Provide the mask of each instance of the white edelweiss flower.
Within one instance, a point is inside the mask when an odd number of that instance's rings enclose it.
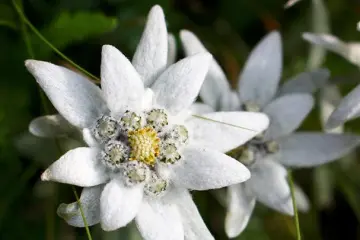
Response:
[[[159,6],[155,6],[150,13],[145,30],[135,54],[132,63],[114,47],[106,45],[102,51],[101,78],[101,89],[82,76],[65,68],[50,63],[32,60],[26,61],[26,66],[36,79],[60,114],[72,125],[82,130],[84,139],[89,147],[82,147],[69,151],[47,169],[42,175],[42,179],[85,187],[81,199],[85,206],[86,217],[90,218],[90,224],[101,223],[103,230],[110,231],[124,226],[134,219],[144,239],[200,239],[213,239],[200,217],[186,190],[202,190],[218,188],[242,182],[250,178],[250,172],[243,164],[215,149],[218,145],[222,150],[227,151],[249,140],[268,127],[268,117],[260,113],[232,112],[216,112],[193,117],[191,105],[197,96],[211,61],[211,54],[201,53],[184,59],[166,68],[168,53],[168,39],[163,12]],[[59,214],[64,216],[69,223],[75,226],[83,226],[78,220],[78,215],[71,216],[65,213],[77,211],[75,204],[59,207]],[[187,203],[175,201],[179,198]],[[237,128],[233,125],[238,125],[244,128]],[[186,212],[183,208],[190,208]]]
[[[256,200],[276,210],[286,214],[293,215],[293,210],[289,186],[286,178],[287,172],[284,166],[291,167],[308,167],[320,165],[336,159],[347,153],[360,143],[360,137],[347,134],[329,134],[317,132],[302,132],[292,133],[297,129],[313,107],[314,101],[310,94],[326,83],[329,73],[324,69],[303,73],[291,79],[278,89],[282,66],[282,50],[279,32],[272,32],[261,41],[251,53],[240,76],[237,91],[232,90],[223,71],[217,62],[213,60],[208,74],[200,92],[202,100],[214,109],[231,111],[240,110],[255,112],[262,112],[268,115],[270,119],[270,126],[266,131],[230,154],[248,167],[251,172],[251,177],[247,182],[230,186],[228,190],[228,211],[225,224],[226,232],[229,237],[236,237],[243,231],[247,224],[255,205]],[[179,34],[187,56],[207,51],[197,37],[189,31],[184,30]],[[306,195],[296,186],[296,197],[300,209],[306,210],[309,206]],[[200,110],[197,106],[198,111],[212,111],[203,107]]]

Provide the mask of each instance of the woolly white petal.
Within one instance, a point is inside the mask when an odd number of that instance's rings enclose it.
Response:
[[[142,37],[134,55],[132,62],[135,68],[142,78],[144,82],[145,87],[150,87],[157,77],[166,66],[167,62],[168,46],[168,37],[166,25],[163,11],[160,6],[156,5],[150,11],[144,31]]]
[[[335,110],[330,116],[326,125],[326,127],[330,129],[338,126],[344,123],[348,120],[358,117],[359,117],[360,113],[360,85],[359,85],[354,89],[346,96],[343,99]]]
[[[215,111],[208,105],[201,103],[195,102],[197,103],[192,104],[190,107],[190,112],[191,116],[193,114],[203,114],[213,112]]]
[[[29,126],[29,132],[36,136],[41,137],[56,137],[63,136],[75,130],[75,128],[71,126],[69,122],[68,122],[60,115],[58,114],[54,114],[56,115],[52,115],[42,116],[32,120]]]
[[[272,99],[277,90],[282,70],[282,51],[281,38],[279,33],[275,31],[268,34],[255,48],[251,53],[239,78],[239,88],[240,98],[242,102],[251,101],[263,106]]]
[[[103,189],[105,185],[99,185],[94,187],[84,188],[81,194],[80,199],[81,206],[88,226],[94,225],[100,222],[100,196]],[[70,225],[76,227],[84,227],[85,225],[83,220],[78,202],[77,201],[69,204],[60,204],[57,210],[57,214],[62,218]]]
[[[234,238],[241,234],[246,227],[250,219],[252,213],[255,206],[256,201],[254,196],[247,192],[243,184],[237,184],[235,185],[229,186],[228,191],[228,195],[227,212],[225,220],[225,229],[226,233],[229,238]]]
[[[142,202],[143,198],[143,189],[142,185],[138,185],[133,187],[124,186],[120,179],[115,178],[110,181],[105,187],[101,195],[100,204],[101,222],[101,226],[103,230],[108,231],[112,231],[124,226],[134,219],[138,212]]]
[[[297,206],[299,210],[299,211],[304,212],[308,212],[310,208],[310,202],[307,196],[299,186],[295,184],[294,187],[294,193],[296,201]]]
[[[90,187],[104,183],[109,179],[105,171],[104,165],[99,162],[98,157],[99,150],[91,148],[84,147],[80,147],[69,151],[63,155],[60,159],[56,161],[40,176],[43,181],[55,181],[63,183],[75,185],[83,187]]]
[[[232,158],[220,152],[211,149],[196,147],[187,147],[182,154],[182,164],[179,164],[174,170],[174,183],[187,189],[198,190],[202,190],[215,189],[239,183],[247,180],[250,176],[249,170],[239,162]]]
[[[186,58],[170,66],[165,72],[161,74],[158,80],[154,84],[152,88],[154,92],[154,99],[157,104],[163,107],[175,115],[181,111],[187,109],[195,101],[208,69],[211,58],[211,55],[207,53],[200,53]]]
[[[199,240],[197,239],[206,240],[214,240],[214,238],[209,231],[202,218],[192,198],[190,193],[186,190],[182,189],[177,189],[176,198],[175,196],[177,206],[181,215],[184,229],[185,239],[188,240]]]
[[[328,78],[330,77],[330,73],[328,69],[317,69],[315,70],[301,73],[291,78],[284,83],[281,87],[279,91],[279,95],[283,95],[291,93],[313,93],[317,90],[320,89],[325,86],[328,82]]]
[[[208,73],[202,86],[200,91],[200,95],[203,101],[215,109],[220,109],[220,102],[221,98],[228,95],[230,91],[230,86],[224,73],[219,64],[213,59],[210,66]],[[180,38],[184,48],[186,56],[190,56],[199,53],[208,52],[199,39],[191,32],[183,29],[180,33]]]
[[[246,187],[252,192],[258,201],[264,204],[269,207],[281,212],[289,215],[293,215],[293,208],[289,186],[287,182],[287,172],[284,167],[268,158],[269,159],[261,159],[262,162],[252,169],[251,173],[252,175],[249,181],[245,183]]]
[[[221,111],[235,111],[241,109],[241,104],[240,100],[239,95],[238,93],[232,90],[227,93],[228,94],[222,95],[222,96],[220,100],[220,107]]]
[[[280,145],[280,150],[276,155],[277,160],[284,165],[294,167],[310,167],[320,165],[337,159],[347,154],[357,146],[360,144],[360,136],[348,134],[338,134],[310,132],[303,132],[299,133],[295,133],[277,140]]]
[[[174,64],[176,59],[177,53],[176,40],[173,34],[168,34],[168,47],[167,64],[168,66],[173,64],[173,62]]]
[[[161,201],[151,200],[149,199],[148,201],[144,201],[142,205],[136,218],[136,223],[140,232],[142,236],[145,240],[184,240],[184,232],[183,225],[181,220],[181,216],[176,205],[175,204],[165,203]]]
[[[31,60],[27,60],[25,64],[27,68],[32,74],[51,101],[54,106],[64,118],[70,122],[71,124],[80,128],[90,127],[94,123],[96,119],[102,115],[106,108],[101,91],[97,86],[84,77],[79,74],[65,68],[46,62]]]
[[[287,135],[291,133],[299,127],[302,122],[310,112],[314,104],[314,100],[312,96],[308,94],[288,94],[290,95],[285,95],[278,98],[273,101],[268,105],[267,105],[263,111],[269,116],[270,120],[270,125],[268,129],[265,134],[265,139],[275,139],[281,136]]]
[[[142,96],[144,93],[144,88],[142,80],[129,60],[118,50],[114,47],[109,45],[104,45],[102,49],[101,74],[101,86],[104,93],[104,97],[110,110],[116,115],[126,110],[138,110],[139,106],[141,106]]]
[[[222,152],[226,152],[243,144],[263,131],[269,126],[269,120],[266,114],[250,112],[214,112],[212,113],[203,114],[198,117],[189,118],[186,123],[191,139],[201,145],[212,149],[216,149]]]

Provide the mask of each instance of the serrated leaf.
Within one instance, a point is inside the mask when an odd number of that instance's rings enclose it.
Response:
[[[45,28],[41,32],[55,47],[61,50],[68,46],[68,45],[81,42],[89,38],[101,35],[114,29],[117,25],[117,21],[115,18],[106,16],[102,13],[97,12],[78,12],[76,13],[62,12],[58,17]],[[37,36],[32,36],[32,40],[35,51],[38,58],[40,57],[42,58],[46,57],[50,54],[52,50],[44,45],[38,38]]]

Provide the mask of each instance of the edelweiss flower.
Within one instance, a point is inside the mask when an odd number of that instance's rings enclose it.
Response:
[[[108,231],[123,227],[135,218],[139,231],[145,239],[200,239],[212,239],[201,219],[186,189],[201,190],[224,187],[247,180],[251,173],[240,163],[215,149],[215,146],[223,151],[227,151],[247,141],[268,127],[268,119],[264,114],[240,112],[219,112],[193,117],[190,107],[197,95],[202,84],[211,60],[211,55],[205,52],[184,59],[166,68],[167,61],[167,34],[163,13],[160,7],[156,6],[151,10],[145,31],[131,63],[122,53],[112,46],[104,46],[102,52],[101,77],[101,89],[80,75],[67,69],[45,62],[27,60],[26,65],[60,114],[72,125],[83,130],[84,141],[91,147],[82,147],[69,151],[47,169],[42,175],[42,180],[50,180],[85,187],[81,199],[83,203],[88,202],[86,216],[91,225],[100,222],[103,229]],[[70,224],[84,226],[77,221],[77,215],[72,219],[67,219]],[[237,128],[233,125],[238,125],[245,128]]]
[[[235,237],[243,231],[248,222],[255,205],[256,200],[278,211],[288,214],[293,214],[293,210],[289,187],[286,179],[287,171],[282,165],[293,167],[308,167],[322,164],[340,157],[360,143],[360,137],[341,134],[327,134],[315,132],[306,132],[292,133],[301,123],[313,107],[313,98],[308,94],[316,90],[319,85],[324,85],[329,73],[325,70],[319,70],[299,75],[287,82],[278,90],[278,84],[281,76],[282,60],[282,53],[280,35],[276,32],[272,32],[261,41],[251,53],[242,73],[239,77],[239,87],[237,91],[232,91],[224,74],[217,62],[213,60],[210,69],[200,93],[202,100],[213,108],[223,110],[241,110],[266,113],[270,119],[270,126],[265,132],[230,154],[238,154],[233,156],[248,167],[251,172],[251,178],[247,182],[235,185],[229,187],[228,196],[228,211],[225,226],[228,237]],[[187,31],[182,31],[180,36],[187,55],[207,51],[194,34]],[[297,188],[296,192],[300,207],[306,207],[305,197]]]

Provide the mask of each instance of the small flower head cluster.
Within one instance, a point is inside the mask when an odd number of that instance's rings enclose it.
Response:
[[[182,147],[188,140],[188,132],[185,126],[181,125],[170,125],[166,112],[162,109],[153,109],[139,114],[127,110],[118,120],[106,114],[97,120],[92,132],[98,142],[102,144],[103,148],[99,156],[102,163],[107,167],[115,174],[120,174],[127,186],[135,186],[133,185],[144,183],[144,190],[147,195],[155,196],[162,195],[166,190],[169,184],[167,180],[158,175],[156,168],[157,164],[176,164],[181,158],[180,152]]]

